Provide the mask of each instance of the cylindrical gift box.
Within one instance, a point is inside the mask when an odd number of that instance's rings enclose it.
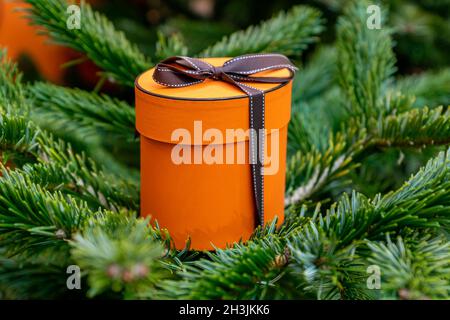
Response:
[[[235,86],[220,80],[208,79],[201,83],[183,87],[167,87],[156,83],[152,77],[154,69],[150,69],[139,76],[135,82],[136,104],[136,127],[140,135],[141,156],[141,216],[151,216],[152,222],[156,219],[160,227],[168,229],[177,249],[185,248],[187,239],[191,239],[191,250],[211,250],[215,248],[223,248],[236,242],[247,240],[255,228],[255,204],[248,153],[249,147],[249,137],[247,133],[249,128],[249,97]],[[278,217],[278,223],[282,223],[284,216],[285,167],[286,158],[287,128],[290,117],[291,93],[291,81],[283,84],[263,83],[248,84],[265,92],[265,128],[264,223]],[[282,70],[260,72],[257,76],[289,77],[289,70]],[[215,66],[221,66],[228,58],[209,58],[204,60]]]

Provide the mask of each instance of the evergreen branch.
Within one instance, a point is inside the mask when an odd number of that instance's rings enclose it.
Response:
[[[308,61],[304,68],[301,69],[299,76],[295,77],[293,87],[294,88],[292,98],[294,104],[300,102],[298,101],[304,102],[312,100],[318,97],[322,98],[324,93],[329,90],[329,89],[335,81],[337,58],[337,52],[335,47],[331,46],[321,46]]]
[[[364,248],[365,240],[376,240],[388,233],[397,233],[406,228],[417,230],[428,228],[439,228],[448,224],[450,220],[450,149],[445,153],[441,153],[405,183],[403,187],[382,197],[379,195],[371,200],[360,194],[353,193],[351,199],[346,195],[326,213],[325,217],[318,216],[317,221],[312,221],[309,226],[299,230],[297,234],[292,234],[289,246],[294,261],[292,267],[300,277],[299,281],[303,284],[306,280],[315,293],[328,298],[345,297],[348,293],[346,289],[356,276],[348,274],[349,269],[359,273],[357,265],[361,263],[358,256],[365,253],[359,249]],[[356,285],[350,284],[354,291]],[[355,255],[354,262],[351,255]]]
[[[431,110],[426,107],[419,109],[411,109],[412,99],[399,94],[394,96],[386,95],[385,109],[392,115],[382,116],[377,119],[369,118],[366,122],[367,128],[361,127],[360,118],[351,118],[346,121],[346,126],[351,129],[342,129],[329,140],[328,147],[323,150],[318,149],[309,137],[315,134],[303,129],[303,119],[297,120],[295,114],[289,133],[290,143],[297,147],[299,151],[290,158],[287,165],[286,195],[285,204],[289,205],[306,200],[319,191],[323,190],[326,186],[337,179],[341,179],[357,167],[361,156],[366,156],[376,151],[373,147],[381,148],[396,147],[420,148],[433,145],[448,145],[450,141],[450,125],[449,111],[439,107]],[[345,141],[350,138],[354,139]]]
[[[198,299],[264,299],[266,293],[277,280],[280,273],[280,268],[273,268],[277,261],[277,256],[283,254],[283,247],[279,238],[272,237],[249,242],[245,245],[237,244],[232,248],[224,250],[217,249],[215,253],[208,254],[210,259],[200,259],[184,266],[184,270],[178,273],[182,280],[163,282],[162,287],[171,298]]]
[[[0,47],[0,85],[0,109],[6,113],[16,112],[26,113],[28,110],[28,106],[26,102],[24,88],[22,84],[22,75],[19,71],[16,64],[9,60],[6,54],[8,52]]]
[[[288,150],[288,154],[292,155],[301,152],[305,153],[311,150],[315,145],[312,137],[310,133],[305,124],[304,114],[302,114],[299,112],[294,112],[291,116],[290,124],[288,127],[288,144],[287,148]]]
[[[126,103],[109,97],[105,95],[98,95],[94,93],[90,93],[77,89],[69,89],[50,84],[42,83],[37,83],[29,87],[29,95],[34,107],[33,112],[35,117],[39,118],[44,116],[47,121],[51,121],[55,124],[66,129],[74,126],[84,139],[103,131],[108,137],[122,141],[135,141],[135,113],[133,108]]]
[[[126,298],[136,298],[145,291],[148,295],[165,274],[160,259],[163,255],[163,249],[161,245],[148,237],[151,231],[147,220],[138,220],[119,215],[106,214],[106,215],[92,219],[81,233],[77,235],[72,243],[72,256],[81,269],[87,272],[89,288],[88,296],[92,297],[100,294],[108,290],[122,294]]]
[[[81,196],[88,197],[96,200],[95,204],[109,210],[118,211],[123,207],[133,211],[138,209],[138,187],[131,182],[124,179],[120,179],[113,175],[104,173],[94,162],[83,154],[78,154],[74,152],[72,148],[61,140],[55,141],[49,134],[41,134],[38,140],[40,147],[39,160],[44,164],[48,162],[54,163],[59,173],[74,186],[75,186]],[[38,170],[43,168],[35,167],[27,170]]]
[[[199,54],[199,56],[227,56],[231,57],[249,53],[256,53],[261,52],[268,53],[275,52],[291,56],[299,56],[306,48],[310,44],[317,40],[317,36],[323,29],[321,16],[320,12],[312,8],[305,6],[297,6],[286,12],[282,12],[273,18],[264,22],[257,26],[250,26],[247,30],[237,32],[225,37],[219,42],[208,48]]]
[[[93,161],[82,154],[75,153],[72,148],[61,140],[57,141],[21,116],[5,115],[0,115],[0,146],[3,152],[3,162],[14,160],[13,164],[21,166],[26,163],[31,163],[20,172],[31,177],[33,181],[42,183],[47,186],[52,185],[58,185],[59,189],[90,202],[94,208],[101,207],[116,211],[125,206],[131,210],[138,210],[138,187],[130,182],[105,173],[97,167]],[[49,178],[52,184],[45,183]],[[30,165],[37,162],[41,165]]]
[[[0,61],[0,77],[5,80],[2,88],[4,92],[16,92],[16,94],[9,94],[4,96],[4,99],[0,99],[0,106],[14,106],[14,108],[9,107],[0,115],[1,121],[1,138],[0,145],[2,153],[2,161],[10,167],[21,166],[25,163],[32,161],[39,157],[39,149],[37,141],[37,137],[41,135],[40,130],[36,125],[24,119],[30,117],[28,110],[30,102],[29,95],[24,94],[25,88],[21,82],[21,76],[17,69],[16,65],[4,57]],[[98,138],[80,140],[79,131],[78,126],[74,131],[66,130],[75,127],[69,122],[65,122],[66,126],[59,131],[53,126],[49,129],[63,135],[64,139],[75,143],[81,149],[87,151],[90,155],[116,173],[125,181],[129,181],[135,185],[137,180],[133,171],[129,170],[124,171],[124,167],[103,150]],[[105,107],[116,109],[123,107],[124,111],[131,109],[125,103],[104,97],[93,95],[94,99],[87,94],[86,99],[94,103],[98,103],[103,102],[109,104]],[[48,98],[58,95],[58,87],[56,86],[41,84],[43,93],[49,94]],[[62,89],[64,94],[70,98],[64,101],[69,104],[76,103],[76,96],[70,89]],[[34,116],[33,119],[40,124],[48,125],[48,122],[42,121],[43,117]],[[130,121],[132,110],[123,112],[129,118],[123,122]],[[128,191],[132,193],[136,194],[132,187]],[[56,99],[55,104],[60,101]],[[118,125],[122,119],[117,121]],[[115,103],[115,107],[110,106]],[[65,149],[60,152],[66,152]],[[110,116],[114,117],[114,113]]]
[[[6,296],[1,299],[56,299],[67,298],[71,299],[83,297],[84,290],[68,290],[66,283],[68,275],[66,271],[68,264],[61,264],[60,261],[51,261],[46,257],[37,261],[30,261],[30,259],[8,258],[2,258],[0,255],[0,292],[6,292]]]
[[[0,181],[0,243],[3,248],[8,248],[8,254],[12,255],[26,252],[34,254],[50,248],[57,253],[64,251],[63,247],[67,245],[66,240],[70,238],[81,226],[86,217],[95,215],[84,202],[79,202],[72,197],[58,192],[50,193],[17,172],[10,172],[4,169]]]
[[[405,94],[415,96],[416,100],[414,106],[418,107],[426,105],[433,107],[440,105],[448,105],[450,102],[450,68],[446,68],[435,72],[427,72],[417,75],[400,78],[395,85],[395,89]]]
[[[128,158],[125,156],[139,147],[137,143],[122,143],[118,139],[112,140],[108,139],[107,135],[102,135],[98,131],[96,135],[85,136],[86,130],[77,126],[70,122],[65,122],[66,126],[61,126],[56,120],[56,124],[45,117],[37,115],[40,112],[32,112],[30,115],[33,121],[43,131],[52,134],[54,140],[63,140],[66,144],[70,144],[76,153],[85,153],[86,157],[91,159],[106,172],[113,172],[115,176],[138,185],[139,175],[137,168],[130,168],[130,162],[133,163],[135,159],[134,157]]]
[[[391,47],[390,30],[386,28],[370,30],[366,25],[367,16],[366,9],[368,5],[365,0],[352,3],[346,11],[345,15],[338,20],[337,33],[338,63],[338,78],[343,92],[346,96],[349,104],[348,107],[350,114],[368,116],[380,114],[380,102],[383,86],[395,70],[394,65],[395,60]]]
[[[361,151],[366,142],[364,131],[358,132],[357,127],[350,127],[347,133],[339,133],[329,138],[329,147],[323,152],[314,147],[310,151],[303,150],[299,150],[289,161],[287,165],[287,172],[285,205],[288,206],[306,199],[310,197],[316,192],[333,181],[346,175],[358,164],[353,162],[353,157]],[[354,140],[346,141],[350,136]]]
[[[297,286],[298,290],[301,290],[315,298],[320,300],[339,299],[367,299],[368,297],[361,285],[363,275],[362,262],[355,255],[356,245],[349,245],[339,250],[337,249],[338,241],[321,228],[321,226],[312,222],[307,226],[300,230],[290,238],[288,245],[291,262],[288,267],[291,273],[292,279]]]
[[[298,153],[291,158],[287,171],[287,192],[286,203],[290,204],[306,199],[336,179],[328,176],[331,167],[313,159],[321,159],[330,163],[342,159],[353,159],[364,151],[375,145],[382,146],[420,147],[436,144],[448,144],[447,113],[442,113],[440,109],[432,114],[427,111],[410,111],[414,103],[408,95],[384,95],[385,101],[381,100],[385,84],[394,69],[389,30],[370,30],[365,26],[366,17],[365,6],[361,4],[352,4],[338,24],[338,75],[340,84],[348,102],[342,106],[347,109],[347,118],[335,111],[341,108],[334,108],[330,111],[329,104],[342,105],[331,89],[325,96],[334,97],[332,101],[323,102],[324,96],[305,104],[294,100],[294,112],[289,130],[290,153],[297,149]],[[320,139],[336,129],[340,121],[340,128],[345,119],[347,127],[356,127],[367,130],[367,137],[361,141],[355,153],[329,153],[329,146]],[[320,63],[311,63],[307,71],[314,76],[319,74]],[[445,73],[436,85],[438,93],[442,91]],[[323,119],[320,127],[314,127],[317,118]],[[343,174],[350,173],[343,165]],[[360,43],[368,43],[361,48]],[[331,123],[323,123],[329,118]],[[352,163],[353,169],[358,163]],[[341,166],[336,166],[338,173]],[[315,168],[315,172],[311,172],[311,168]],[[348,135],[343,131],[343,137]]]
[[[158,34],[158,41],[156,45],[156,52],[155,54],[158,60],[162,60],[172,56],[184,56],[188,55],[188,49],[184,43],[182,37],[176,33],[169,36],[165,36],[163,32],[159,31]]]
[[[369,242],[368,245],[371,251],[371,255],[368,260],[370,264],[378,266],[382,277],[380,285],[383,298],[394,299],[445,299],[450,293],[450,243],[441,237],[432,239],[428,236],[419,239],[406,242],[399,236],[395,243],[388,236],[386,242]]]
[[[9,116],[0,114],[0,146],[2,154],[1,155],[2,162],[11,165],[20,165],[27,162],[33,161],[35,158],[35,154],[38,148],[38,144],[37,139],[39,132],[36,127],[26,120],[21,116]]]
[[[331,134],[336,134],[342,129],[343,125],[350,117],[345,108],[345,98],[340,90],[338,86],[331,86],[327,91],[323,92],[321,96],[312,99],[308,101],[300,100],[293,103],[292,110],[292,125],[288,126],[290,142],[292,145],[292,149],[302,141],[298,139],[302,136],[295,137],[291,135],[298,129],[296,124],[301,124],[308,135],[310,143],[315,146],[320,150],[325,150],[328,146],[328,139]],[[317,119],[321,119],[320,123]]]
[[[81,24],[79,29],[67,27],[67,22],[68,16],[67,9],[69,5],[66,1],[54,0],[26,0],[32,7],[26,10],[30,19],[36,24],[45,28],[48,35],[57,43],[67,46],[84,53],[101,68],[105,71],[106,75],[125,85],[134,86],[134,81],[137,76],[151,66],[151,62],[142,54],[136,46],[130,43],[122,32],[116,30],[112,23],[104,16],[97,12],[93,11],[89,5],[82,1],[80,14],[81,20]]]
[[[390,147],[394,146],[407,147],[418,147],[434,145],[445,145],[450,144],[450,109],[446,107],[446,111],[442,106],[431,110],[426,107],[419,109],[415,109],[396,115],[391,115],[383,119],[379,119],[374,126],[376,126],[376,135],[371,143],[379,147]]]

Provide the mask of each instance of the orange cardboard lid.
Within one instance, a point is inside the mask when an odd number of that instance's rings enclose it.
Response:
[[[202,121],[202,130],[213,129],[218,129],[225,135],[227,129],[249,129],[249,97],[238,88],[227,82],[208,79],[201,83],[183,87],[166,87],[155,82],[152,77],[154,70],[153,68],[137,77],[135,83],[136,105],[136,127],[139,133],[151,139],[171,143],[175,143],[172,138],[173,131],[183,127],[194,134],[194,122]],[[252,86],[265,91],[265,129],[280,129],[289,122],[290,116],[291,87],[292,81],[283,84],[275,83],[251,83]],[[287,69],[260,72],[257,76],[288,77],[290,73]],[[204,60],[215,66],[220,66],[230,58],[205,58]],[[235,142],[248,140],[248,136],[244,138],[237,137]],[[210,144],[210,140],[198,142],[192,144]]]

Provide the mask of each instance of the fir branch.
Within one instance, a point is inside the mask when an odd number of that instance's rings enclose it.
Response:
[[[295,283],[298,289],[303,291],[318,300],[341,299],[367,299],[368,297],[361,284],[364,275],[361,260],[355,257],[355,245],[350,245],[338,250],[338,243],[336,239],[329,235],[319,226],[312,222],[304,228],[301,229],[289,240],[288,245],[291,261],[288,267],[290,271],[292,279]]]
[[[441,237],[430,239],[430,235],[417,239],[412,239],[406,243],[400,236],[395,243],[388,236],[386,242],[369,242],[368,245],[371,251],[371,255],[368,260],[370,264],[378,266],[381,272],[381,281],[380,286],[382,297],[390,299],[446,299],[450,293],[450,244],[445,238]]]
[[[52,134],[54,140],[63,140],[66,144],[70,144],[76,153],[84,153],[86,157],[91,159],[106,172],[112,172],[116,176],[127,181],[137,184],[139,180],[139,173],[137,168],[130,168],[129,164],[125,155],[139,147],[137,143],[123,143],[118,139],[110,140],[99,132],[95,135],[85,136],[85,129],[81,129],[72,122],[67,122],[65,128],[57,123],[49,121],[46,117],[39,117],[37,112],[31,112],[32,121],[43,131]],[[131,163],[135,160],[132,156]]]
[[[282,12],[273,18],[264,22],[257,26],[251,26],[244,31],[239,31],[223,38],[221,41],[208,48],[198,55],[202,57],[207,56],[227,56],[231,57],[249,53],[265,52],[266,53],[275,52],[291,56],[299,56],[306,48],[310,44],[318,40],[316,36],[323,30],[321,15],[320,12],[315,9],[305,6],[297,6],[286,12]]]
[[[3,248],[8,248],[8,255],[28,252],[34,254],[49,249],[60,253],[63,247],[67,245],[66,240],[71,238],[73,234],[81,227],[84,220],[88,217],[97,214],[89,209],[86,204],[59,192],[50,193],[17,172],[3,170],[0,182],[0,243]]]
[[[286,195],[285,202],[286,206],[305,200],[333,181],[346,175],[359,164],[353,162],[353,157],[360,152],[366,143],[366,139],[364,131],[358,132],[357,127],[350,127],[347,133],[339,133],[329,138],[329,147],[323,152],[312,146],[310,151],[303,150],[299,150],[289,161],[287,165]],[[349,138],[353,139],[350,142],[345,140]]]
[[[287,147],[289,155],[293,155],[299,152],[303,152],[305,153],[309,151],[316,146],[313,140],[314,138],[311,133],[308,129],[305,124],[305,117],[301,117],[305,114],[300,114],[300,112],[294,112],[291,116],[290,124],[288,128],[288,145]]]
[[[26,0],[32,7],[26,10],[30,19],[36,24],[45,28],[47,33],[53,40],[59,44],[67,46],[84,53],[101,68],[104,70],[106,75],[127,86],[134,86],[134,81],[137,76],[151,66],[151,62],[142,54],[136,46],[130,43],[122,32],[116,30],[112,23],[103,15],[92,10],[89,4],[82,2],[80,15],[81,19],[81,24],[80,29],[74,28],[70,30],[67,26],[67,20],[68,16],[67,9],[69,5],[66,1],[54,0]]]
[[[163,31],[158,31],[158,41],[156,45],[156,52],[155,54],[158,60],[162,60],[172,56],[184,56],[188,55],[188,49],[185,44],[180,34],[176,33],[169,36],[164,35]]]
[[[48,256],[37,261],[15,257],[14,259],[10,258],[4,258],[0,256],[0,292],[6,292],[6,296],[1,299],[57,299],[66,298],[71,299],[78,298],[82,298],[85,293],[85,290],[68,290],[66,282],[68,275],[66,271],[69,263],[58,261],[50,260]]]
[[[380,100],[383,90],[383,86],[395,70],[394,65],[395,60],[391,47],[390,30],[386,28],[370,30],[366,24],[367,16],[366,9],[368,5],[365,0],[352,3],[346,11],[344,16],[339,19],[337,29],[338,67],[338,78],[343,92],[347,98],[349,113],[356,115],[361,115],[366,117],[380,113]]]
[[[0,110],[5,113],[21,113],[23,114],[27,112],[29,107],[25,98],[25,91],[22,82],[22,75],[18,69],[16,64],[11,61],[7,56],[7,50],[0,47]]]
[[[329,147],[323,151],[318,150],[315,146],[306,145],[291,157],[287,165],[286,195],[285,204],[289,205],[306,200],[319,191],[337,179],[341,179],[357,166],[362,157],[374,152],[373,147],[381,148],[394,147],[420,148],[433,145],[450,145],[450,125],[449,110],[439,107],[431,110],[425,107],[421,109],[413,109],[409,111],[376,119],[371,118],[368,124],[367,132],[358,128],[359,124],[358,118],[350,119],[346,124],[353,130],[342,131],[329,141]],[[408,110],[412,100],[404,100],[404,96],[398,96],[397,99],[392,99],[389,107],[393,110]],[[308,139],[302,132],[298,138]],[[353,141],[345,141],[350,137],[354,137]],[[358,139],[356,134],[360,134]]]
[[[87,272],[89,288],[88,296],[93,297],[108,290],[121,293],[124,298],[136,298],[145,291],[147,295],[165,275],[165,272],[159,260],[163,255],[163,249],[161,245],[148,237],[151,231],[146,220],[129,219],[123,216],[106,214],[106,215],[92,219],[81,233],[77,235],[72,243],[72,255],[76,263]]]
[[[279,239],[272,237],[249,242],[245,245],[237,244],[232,248],[224,250],[218,250],[214,253],[209,254],[209,259],[201,259],[185,265],[183,270],[178,273],[182,280],[166,281],[161,285],[167,295],[172,298],[197,299],[264,299],[266,293],[277,280],[280,274],[280,269],[272,267],[276,264],[277,255],[283,254],[283,247]]]
[[[63,136],[65,140],[75,144],[79,149],[84,150],[99,163],[104,164],[106,168],[111,169],[121,178],[136,184],[136,174],[130,169],[125,170],[123,165],[119,164],[110,154],[105,152],[100,144],[100,137],[84,136],[81,142],[80,131],[85,132],[68,120],[64,122],[65,126],[61,128],[55,128],[55,122],[60,122],[60,118],[49,126],[49,119],[29,112],[30,106],[33,102],[29,97],[30,93],[25,94],[26,89],[30,89],[21,83],[21,75],[17,70],[17,66],[5,57],[0,60],[0,76],[4,81],[2,88],[4,95],[2,100],[0,97],[0,106],[7,106],[1,116],[1,135],[2,161],[9,166],[20,166],[38,156],[32,154],[31,149],[35,148],[36,138],[41,130],[34,124],[24,119],[32,117],[39,126],[43,126],[53,132]],[[130,116],[134,118],[134,111],[125,103],[106,97],[92,95],[79,91],[81,95],[85,94],[85,103],[90,102],[90,107],[95,111],[94,103],[107,104],[105,108],[125,110],[112,112],[111,117],[116,113],[121,113],[125,118],[120,117],[116,124],[131,122]],[[79,90],[62,89],[60,93],[57,86],[37,84],[43,95],[48,94],[47,98],[51,99],[61,95],[65,98],[65,105],[60,105],[61,109],[70,110],[69,105],[77,103],[79,98],[75,93]],[[103,116],[109,116],[108,110],[99,113]],[[59,99],[54,99],[55,106],[60,103]],[[54,106],[53,104],[48,106],[50,110]],[[104,127],[104,124],[97,127]]]
[[[131,181],[120,179],[114,175],[108,174],[96,166],[95,162],[88,158],[83,154],[78,154],[74,152],[72,148],[61,140],[57,141],[53,140],[52,136],[47,134],[41,134],[38,139],[40,147],[39,160],[43,163],[51,162],[56,164],[61,175],[71,182],[77,188],[80,195],[96,199],[96,205],[110,210],[117,211],[122,207],[132,210],[137,210],[138,206],[138,187]]]
[[[420,109],[416,109],[396,115],[392,115],[385,118],[380,119],[373,124],[376,128],[376,135],[371,143],[379,147],[390,147],[394,146],[405,147],[422,147],[434,145],[446,145],[450,144],[450,109],[446,107],[446,111],[442,106],[431,110],[426,107]]]
[[[414,102],[409,95],[392,94],[392,90],[386,91],[386,84],[394,69],[393,65],[394,61],[389,34],[389,30],[369,30],[365,25],[366,13],[364,4],[354,3],[346,10],[346,15],[338,21],[338,79],[348,102],[342,101],[340,93],[333,90],[327,91],[324,97],[332,97],[332,99],[321,97],[305,103],[298,99],[294,104],[294,112],[289,130],[290,153],[297,149],[297,154],[292,157],[288,166],[286,203],[291,204],[308,198],[334,180],[328,176],[331,167],[312,159],[328,159],[329,163],[343,159],[352,159],[373,152],[372,146],[386,147],[390,146],[411,147],[420,147],[437,144],[448,144],[448,115],[440,109],[436,112],[420,111],[411,111]],[[344,137],[349,135],[341,130],[345,120],[344,126],[367,131],[367,136],[360,141],[357,150],[342,154],[330,152],[330,146],[320,138],[332,134],[335,130]],[[319,74],[320,64],[313,62],[308,70],[313,75]],[[446,78],[439,80],[438,92],[445,92],[441,88]],[[313,125],[318,118],[322,119],[321,126],[317,127]],[[338,110],[347,109],[347,116]],[[343,175],[350,172],[343,166]],[[352,162],[353,168],[359,164]],[[313,173],[309,168],[316,168]],[[361,43],[368,44],[361,47]],[[337,172],[341,171],[337,165]],[[329,105],[333,105],[332,111]]]
[[[63,184],[60,189],[89,201],[94,208],[101,207],[112,210],[117,211],[122,207],[126,207],[130,210],[138,210],[138,187],[132,182],[124,179],[120,179],[113,175],[106,174],[90,159],[83,154],[76,154],[70,146],[60,140],[55,141],[52,136],[42,131],[30,122],[26,120],[21,116],[7,115],[0,115],[0,146],[3,150],[3,160],[6,164],[9,159],[15,166],[22,166],[27,163],[41,163],[41,166],[28,166],[23,173],[27,173],[35,182],[44,182],[49,176],[53,177],[52,184]],[[56,178],[61,179],[56,182]]]
[[[56,125],[66,129],[72,127],[85,139],[102,132],[107,136],[118,141],[135,141],[135,113],[133,108],[123,101],[111,98],[105,95],[100,95],[76,89],[69,89],[50,84],[42,83],[36,83],[28,88],[29,92],[28,94],[34,106],[32,117],[38,119],[42,117]]]
[[[447,191],[450,187],[450,149],[446,153],[442,152],[435,158],[431,160],[404,184],[401,188],[382,197],[378,195],[373,200],[369,200],[365,196],[354,193],[351,198],[344,196],[338,204],[332,207],[324,218],[319,217],[319,224],[328,234],[339,240],[339,246],[344,246],[356,240],[363,239],[376,239],[388,232],[399,232],[400,228],[410,227],[415,229],[426,228],[439,228],[441,223],[446,224],[450,216],[450,198]]]
[[[293,103],[292,108],[292,125],[289,126],[289,138],[293,138],[292,133],[297,129],[296,124],[301,124],[308,135],[310,143],[317,147],[320,150],[325,150],[328,146],[328,139],[331,134],[336,134],[341,131],[343,125],[350,117],[345,107],[346,103],[345,98],[340,90],[338,86],[331,86],[327,91],[323,92],[321,96],[312,99],[308,101],[300,100]],[[295,147],[300,142],[297,137],[288,141]],[[321,122],[316,120],[321,118]]]
[[[447,68],[432,72],[427,72],[420,74],[401,78],[396,82],[395,89],[405,94],[415,96],[416,100],[414,104],[415,107],[420,107],[426,105],[433,107],[441,105],[448,105],[450,102],[450,68]]]
[[[364,255],[365,240],[376,240],[388,233],[398,233],[407,228],[418,230],[429,228],[438,228],[448,225],[450,218],[450,149],[445,153],[441,153],[405,183],[403,187],[382,197],[379,195],[371,200],[360,194],[353,193],[351,198],[346,195],[328,210],[325,216],[319,216],[306,227],[299,230],[290,237],[289,248],[293,258],[293,263],[291,267],[299,277],[299,282],[305,289],[309,288],[320,297],[333,298],[342,298],[349,295],[347,289],[352,288],[352,294],[363,295],[363,291],[357,290],[358,284],[353,283],[357,275],[348,274],[350,270],[360,273],[358,266],[361,262],[358,255]]]
[[[323,98],[323,94],[328,91],[335,81],[337,58],[337,52],[335,46],[321,46],[308,61],[304,68],[299,71],[299,75],[295,77],[293,87],[294,88],[292,96],[293,103],[295,104],[299,102],[301,103],[312,100],[318,97]]]
[[[34,125],[21,116],[4,115],[0,114],[0,146],[2,154],[1,155],[2,163],[10,165],[21,165],[27,162],[33,161],[35,158],[35,154],[38,148],[37,138],[40,133]]]

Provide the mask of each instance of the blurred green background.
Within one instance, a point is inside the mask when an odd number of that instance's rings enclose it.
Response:
[[[151,57],[155,55],[155,44],[158,40],[158,35],[168,35],[177,34],[188,47],[190,52],[198,52],[232,32],[260,22],[271,17],[281,10],[287,10],[297,4],[307,4],[321,10],[326,20],[326,29],[321,35],[321,43],[332,43],[335,38],[335,23],[347,1],[343,0],[321,0],[303,1],[281,0],[274,1],[260,0],[135,0],[128,1],[111,0],[91,0],[90,3],[99,11],[104,13],[113,21],[117,28],[124,31],[129,39],[137,43],[141,50]],[[389,9],[388,23],[394,30],[395,50],[399,75],[419,73],[426,69],[437,69],[450,64],[450,0],[393,0],[381,2],[381,10]],[[65,69],[64,79],[66,84],[79,86],[90,90],[95,84],[95,66],[86,63]],[[22,56],[19,62],[29,81],[41,78],[32,60]],[[301,59],[306,60],[316,46],[311,46]]]
[[[138,43],[143,51],[152,56],[158,29],[165,34],[178,33],[188,45],[192,52],[197,52],[230,33],[269,18],[281,10],[286,10],[297,4],[307,4],[318,8],[322,11],[327,22],[327,27],[321,37],[322,42],[333,42],[335,38],[335,22],[346,2],[345,0],[326,0],[304,1],[280,0],[275,1],[261,0],[144,0],[124,1],[115,0],[100,2],[98,8],[114,21],[117,27],[125,31],[128,37]],[[395,49],[400,73],[416,73],[428,68],[437,68],[450,64],[450,0],[423,0],[419,1],[403,0],[381,1],[381,10],[389,9],[389,23],[394,29]]]

